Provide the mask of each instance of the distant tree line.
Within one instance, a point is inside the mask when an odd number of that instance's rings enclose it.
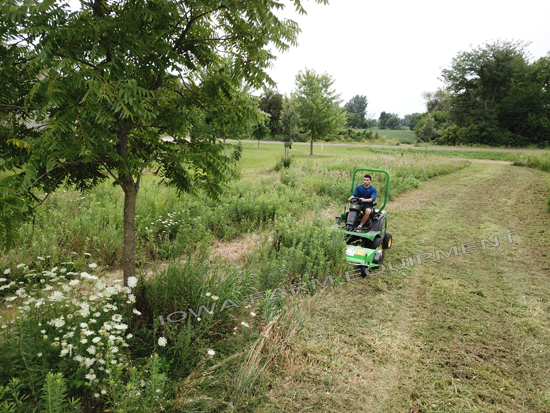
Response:
[[[427,111],[418,117],[415,132],[422,141],[433,141],[437,144],[450,145],[467,144],[481,144],[493,146],[533,146],[546,147],[550,145],[550,51],[546,56],[531,62],[527,50],[528,42],[499,40],[495,42],[485,44],[466,52],[459,52],[452,61],[450,67],[441,71],[445,87],[434,92],[423,93]]]

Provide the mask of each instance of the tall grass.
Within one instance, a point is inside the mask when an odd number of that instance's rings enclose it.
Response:
[[[122,193],[108,185],[100,185],[85,195],[72,191],[51,195],[34,221],[23,226],[21,245],[3,256],[0,261],[3,335],[1,342],[0,403],[8,402],[10,407],[20,395],[25,397],[24,411],[45,394],[56,393],[59,407],[70,409],[71,398],[82,398],[82,411],[112,410],[139,411],[140,404],[150,409],[169,408],[173,397],[177,408],[214,410],[233,405],[244,411],[252,411],[248,394],[260,395],[259,373],[269,366],[288,345],[288,339],[296,333],[298,315],[289,310],[293,286],[303,282],[301,291],[315,293],[310,279],[339,281],[345,270],[343,234],[331,230],[332,221],[324,218],[327,209],[343,203],[349,195],[351,172],[358,167],[385,169],[392,175],[390,198],[415,187],[419,181],[465,167],[467,162],[411,155],[401,157],[367,154],[324,162],[316,160],[295,164],[280,171],[249,177],[231,185],[219,200],[186,195],[178,198],[173,190],[156,184],[148,176],[139,195],[137,215],[138,260],[145,264],[153,260],[171,258],[171,263],[153,276],[145,273],[131,292],[107,285],[101,280],[77,291],[75,281],[92,277],[82,269],[101,275],[119,265],[122,236]],[[247,233],[256,233],[263,240],[239,267],[221,259],[211,260],[208,246],[212,240],[230,241]],[[90,360],[74,359],[59,351],[85,352],[92,337],[107,348],[117,343],[116,353],[101,352],[102,356],[117,354],[116,365],[106,373],[103,364],[90,371]],[[44,295],[44,306],[33,307],[36,303],[25,296],[22,284]],[[75,295],[62,302],[47,299],[50,294],[70,291]],[[107,332],[108,326],[125,330],[124,339]],[[383,177],[376,175],[375,183],[382,191]],[[90,314],[77,308],[86,308],[86,302],[91,307]],[[52,384],[50,390],[42,390],[49,379]],[[118,327],[110,326],[112,317],[116,317]],[[60,372],[65,381],[53,380]],[[17,377],[23,385],[9,381]],[[46,281],[51,288],[43,292]],[[193,382],[199,387],[190,391]]]

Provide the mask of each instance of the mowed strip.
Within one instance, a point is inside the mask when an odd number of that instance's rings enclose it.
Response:
[[[431,258],[399,271],[391,271],[365,280],[346,283],[315,298],[316,307],[299,340],[280,362],[278,372],[269,377],[271,389],[259,411],[273,411],[390,412],[462,412],[466,411],[505,412],[525,411],[546,413],[550,408],[550,216],[546,209],[547,188],[550,184],[550,175],[536,170],[491,163],[474,163],[466,169],[422,183],[419,189],[405,194],[388,206],[389,222],[388,230],[394,235],[394,245],[385,258],[399,268],[401,259],[441,249],[447,253],[452,246],[458,246],[459,255],[439,260]],[[498,235],[499,247],[481,246],[480,239],[492,240]],[[459,246],[470,242],[477,247],[465,250],[471,254],[464,254]],[[514,231],[518,233],[508,236],[500,236]]]

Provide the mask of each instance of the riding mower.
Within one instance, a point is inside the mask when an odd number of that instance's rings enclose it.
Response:
[[[390,179],[388,172],[380,170],[368,169],[356,169],[353,174],[350,197],[355,188],[355,177],[358,171],[373,172],[377,172],[385,174],[386,178],[384,194],[384,203],[381,208],[376,210],[377,202],[373,202],[373,210],[369,218],[362,229],[358,230],[357,227],[360,223],[364,213],[360,201],[356,198],[352,200],[348,210],[344,210],[340,217],[336,217],[337,223],[332,229],[344,231],[346,238],[346,260],[360,269],[362,277],[366,277],[370,271],[380,266],[383,258],[383,251],[390,248],[392,244],[392,238],[391,234],[387,232],[387,212],[383,210],[387,202],[389,181]]]

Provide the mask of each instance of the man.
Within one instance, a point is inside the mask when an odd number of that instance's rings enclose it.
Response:
[[[370,174],[365,174],[363,180],[363,184],[358,185],[355,189],[352,195],[348,200],[350,202],[355,198],[359,198],[359,201],[363,203],[362,206],[364,209],[364,215],[359,226],[358,225],[355,232],[362,232],[363,226],[367,221],[374,207],[373,204],[376,198],[377,194],[377,189],[371,185],[372,178]]]

